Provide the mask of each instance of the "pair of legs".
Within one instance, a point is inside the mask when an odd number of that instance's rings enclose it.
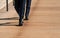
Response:
[[[16,0],[14,1],[15,3],[15,8],[19,16],[19,25],[22,25],[23,20],[22,22],[24,15],[25,12],[25,19],[28,19],[29,13],[30,12],[31,0]],[[26,13],[25,10],[25,4],[26,6]]]

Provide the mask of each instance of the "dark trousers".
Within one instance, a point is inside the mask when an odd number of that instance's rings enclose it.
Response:
[[[29,15],[31,3],[31,0],[15,0],[14,3],[16,5],[14,5],[17,12],[19,16],[20,20],[20,22],[21,22],[24,16],[25,8],[25,4],[26,6],[26,10],[25,17],[28,17]]]
[[[25,17],[29,18],[28,17],[30,12],[31,0],[26,0],[26,8]]]

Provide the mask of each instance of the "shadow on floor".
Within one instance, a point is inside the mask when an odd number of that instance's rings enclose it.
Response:
[[[18,24],[18,22],[8,22],[4,23],[0,23],[0,26],[17,26]]]
[[[19,18],[17,17],[14,17],[10,18],[0,18],[0,20],[19,20]]]

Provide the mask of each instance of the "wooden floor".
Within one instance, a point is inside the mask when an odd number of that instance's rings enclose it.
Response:
[[[29,20],[28,21],[24,21],[24,25],[19,27],[20,26],[14,26],[18,24],[18,15],[14,9],[11,2],[11,4],[9,4],[9,10],[7,13],[4,9],[3,11],[1,10],[0,9],[1,14],[0,12],[0,26],[1,24],[0,29],[0,38],[60,38],[60,0],[32,0],[31,12],[30,13]],[[4,14],[4,12],[5,12],[5,13]]]

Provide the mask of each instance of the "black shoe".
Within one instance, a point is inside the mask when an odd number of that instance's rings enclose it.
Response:
[[[20,25],[15,25],[18,26],[23,26],[23,23],[18,24]]]
[[[23,22],[20,22],[19,20],[19,26],[23,26]]]
[[[23,19],[26,20],[30,20],[27,18]]]
[[[23,23],[20,23],[19,26],[23,26]]]
[[[19,26],[23,26],[23,21],[19,19]]]

